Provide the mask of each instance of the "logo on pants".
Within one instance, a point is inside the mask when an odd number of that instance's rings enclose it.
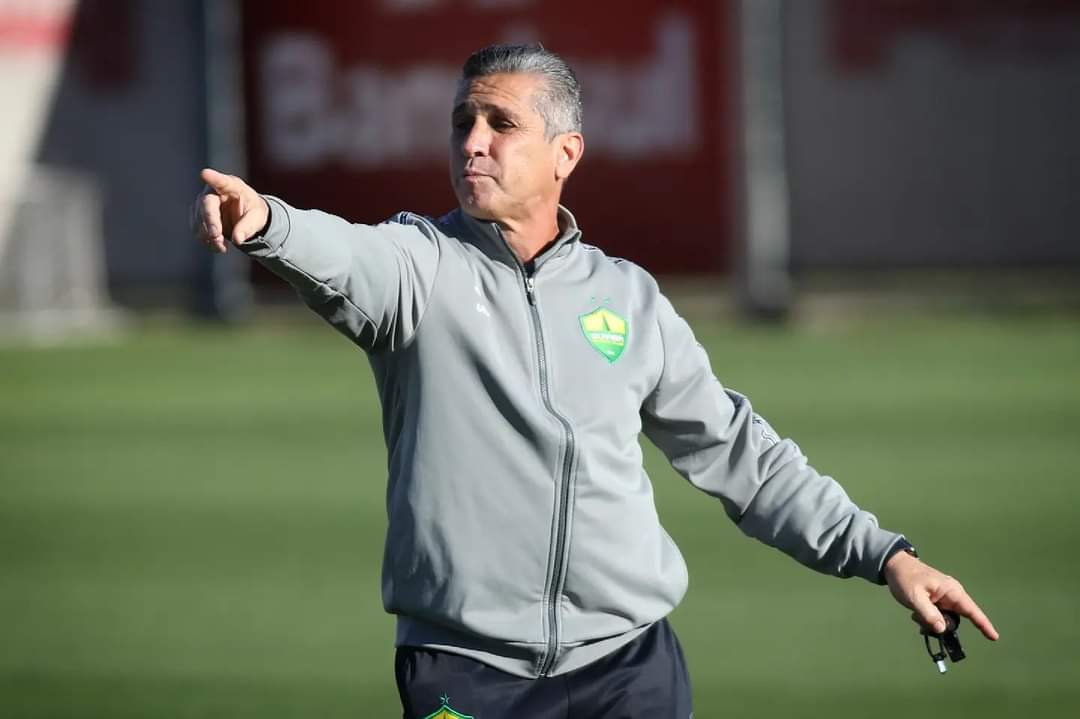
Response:
[[[463,714],[458,712],[449,706],[449,696],[444,694],[441,698],[442,706],[436,711],[422,719],[474,719],[472,716]]]

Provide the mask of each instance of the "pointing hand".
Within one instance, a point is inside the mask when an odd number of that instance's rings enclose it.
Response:
[[[269,219],[269,209],[265,200],[239,177],[224,174],[206,167],[199,175],[206,184],[206,188],[198,197],[192,209],[192,229],[197,239],[205,243],[212,252],[223,253],[227,251],[226,239],[239,247],[253,235],[264,229]]]
[[[999,635],[992,623],[956,579],[945,574],[907,553],[900,552],[891,557],[885,567],[885,578],[894,597],[898,602],[912,610],[912,619],[923,627],[935,633],[940,633],[946,630],[946,622],[940,610],[949,610],[967,618],[989,639],[997,640]]]

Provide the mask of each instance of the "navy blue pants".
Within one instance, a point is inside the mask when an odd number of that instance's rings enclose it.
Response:
[[[468,658],[440,651],[411,647],[398,647],[395,664],[396,679],[406,719],[450,719],[461,716],[483,719],[692,719],[691,690],[684,657],[674,633],[666,619],[658,622],[628,644],[604,658],[579,669],[559,676],[530,679],[514,676]]]

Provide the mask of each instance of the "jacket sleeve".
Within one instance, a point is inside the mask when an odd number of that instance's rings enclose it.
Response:
[[[720,499],[728,515],[735,521],[742,532],[780,550],[817,571],[841,577],[858,576],[879,584],[883,557],[900,536],[880,529],[875,516],[858,508],[836,481],[815,471],[794,441],[779,438],[767,422],[755,413],[746,397],[723,387],[713,375],[704,349],[697,343],[689,326],[661,295],[658,310],[664,353],[664,365],[660,380],[642,408],[643,432],[666,456],[679,473],[698,488]]]
[[[264,235],[243,244],[242,250],[291,284],[306,304],[347,337],[369,352],[396,348],[408,342],[418,327],[432,293],[440,255],[439,237],[429,223],[408,213],[401,213],[388,221],[374,226],[350,223],[338,217],[315,210],[299,210],[274,197],[265,196],[271,211],[270,223]]]

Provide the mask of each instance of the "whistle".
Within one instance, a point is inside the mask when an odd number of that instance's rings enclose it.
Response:
[[[962,660],[966,657],[957,635],[960,619],[959,615],[950,611],[941,611],[946,623],[945,631],[937,634],[924,627],[921,631],[928,654],[937,667],[940,674],[947,673],[946,657],[954,663]],[[935,652],[931,646],[931,638],[937,639],[937,651]]]

